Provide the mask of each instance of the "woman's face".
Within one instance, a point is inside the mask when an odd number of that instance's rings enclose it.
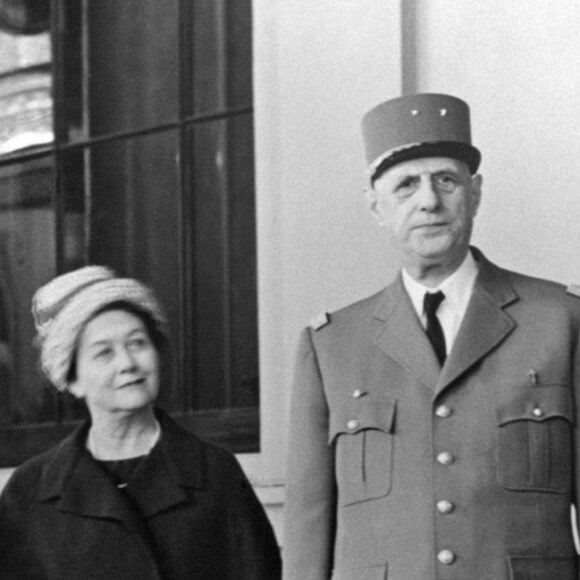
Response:
[[[76,359],[76,378],[70,385],[70,390],[76,397],[84,399],[92,416],[104,413],[125,413],[137,412],[150,405],[156,400],[159,392],[159,356],[143,322],[138,316],[120,309],[103,312],[89,321],[84,328],[80,336]]]

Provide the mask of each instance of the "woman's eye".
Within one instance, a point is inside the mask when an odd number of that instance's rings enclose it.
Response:
[[[95,354],[95,358],[102,359],[107,357],[111,355],[112,350],[109,348],[105,348],[98,350]]]
[[[146,347],[149,343],[148,339],[144,337],[136,337],[132,339],[131,339],[129,343],[129,346],[136,348],[141,348]]]

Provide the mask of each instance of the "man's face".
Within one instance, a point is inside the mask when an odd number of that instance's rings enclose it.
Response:
[[[471,176],[467,167],[463,162],[450,158],[434,157],[416,159],[400,163],[389,169],[377,179],[369,193],[372,210],[381,225],[385,225],[404,254],[408,263],[423,266],[435,264],[448,265],[463,259],[468,249],[474,218],[480,203],[481,179],[479,175]]]

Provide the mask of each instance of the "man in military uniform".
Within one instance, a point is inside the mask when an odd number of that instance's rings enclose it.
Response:
[[[300,337],[290,420],[284,548],[284,579],[294,580],[579,580],[579,569],[570,514],[580,488],[578,381],[580,377],[580,302],[575,289],[501,269],[470,244],[473,221],[481,200],[480,153],[471,143],[469,108],[462,100],[447,95],[419,94],[384,102],[367,113],[362,124],[371,180],[370,197],[372,211],[401,249],[405,263],[396,281],[375,295],[321,318]]]

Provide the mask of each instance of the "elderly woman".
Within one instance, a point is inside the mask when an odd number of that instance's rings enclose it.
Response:
[[[55,448],[22,464],[13,474],[0,498],[0,575],[1,579],[92,580],[226,580],[272,580],[280,577],[280,556],[274,535],[264,510],[232,454],[205,442],[184,429],[154,405],[160,390],[160,362],[166,347],[166,320],[153,292],[136,280],[119,278],[107,268],[92,266],[58,277],[38,291],[33,300],[33,312],[40,342],[42,368],[58,390],[67,390],[85,402],[91,418]]]

